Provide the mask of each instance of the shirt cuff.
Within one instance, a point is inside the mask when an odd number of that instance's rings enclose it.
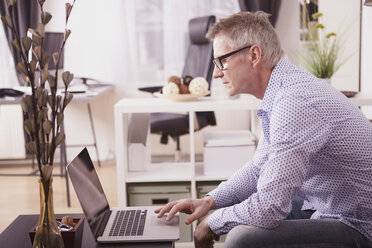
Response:
[[[218,186],[217,188],[206,194],[206,196],[211,196],[213,199],[215,203],[215,207],[218,209],[219,208],[225,207],[226,203],[226,200],[228,196],[224,196],[223,190],[222,192],[219,188]]]
[[[210,215],[208,220],[208,224],[211,230],[217,235],[221,235],[227,233],[232,229],[230,228],[225,226],[225,223],[224,223],[222,214],[225,209],[223,208],[224,209],[219,209],[215,211]]]

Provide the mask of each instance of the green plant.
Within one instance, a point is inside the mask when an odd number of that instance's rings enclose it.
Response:
[[[319,22],[323,14],[321,13],[316,13],[312,15],[313,19],[319,21],[314,27],[316,32],[312,32],[312,28],[309,20],[307,27],[307,40],[305,45],[300,54],[302,64],[307,70],[315,76],[319,78],[331,78],[334,74],[346,61],[340,61],[340,57],[341,41],[340,37],[333,32],[327,33],[326,28],[323,24]]]

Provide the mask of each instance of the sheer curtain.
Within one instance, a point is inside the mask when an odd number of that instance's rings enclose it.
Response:
[[[180,75],[184,64],[186,49],[189,41],[188,32],[188,21],[193,17],[209,15],[214,15],[218,18],[225,17],[239,11],[239,5],[237,0],[206,0],[202,1],[198,0],[141,0],[133,1],[127,0],[124,5],[125,9],[125,23],[128,34],[129,43],[128,50],[129,60],[132,61],[131,73],[137,88],[157,84],[163,84],[168,77],[172,75]]]
[[[1,136],[0,145],[0,159],[19,158],[25,158],[24,140],[23,127],[22,111],[19,105],[0,105],[0,138]],[[4,29],[1,24],[0,31],[0,88],[11,88],[18,85],[18,81],[12,56],[10,52]]]
[[[7,88],[12,87],[18,85],[15,69],[12,56],[10,52],[6,36],[3,27],[0,27],[0,55],[1,53],[0,60],[0,88]]]

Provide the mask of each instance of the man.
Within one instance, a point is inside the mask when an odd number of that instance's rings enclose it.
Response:
[[[208,32],[207,37],[213,41],[214,49],[215,78],[221,78],[230,95],[245,93],[252,94],[263,101],[257,115],[261,118],[263,130],[254,158],[231,177],[228,181],[224,182],[202,199],[186,199],[170,203],[156,211],[160,217],[169,212],[167,219],[172,218],[176,212],[185,212],[190,214],[186,220],[187,225],[206,215],[210,209],[217,209],[197,226],[194,235],[195,247],[211,247],[221,234],[228,233],[224,247],[372,247],[372,126],[360,110],[338,91],[314,76],[291,64],[283,55],[279,40],[265,13],[261,12],[252,13],[244,12],[219,21]]]

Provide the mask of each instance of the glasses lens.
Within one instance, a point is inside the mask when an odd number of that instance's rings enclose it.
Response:
[[[223,68],[223,66],[218,58],[217,58],[213,60],[214,65],[220,70],[224,69]]]

